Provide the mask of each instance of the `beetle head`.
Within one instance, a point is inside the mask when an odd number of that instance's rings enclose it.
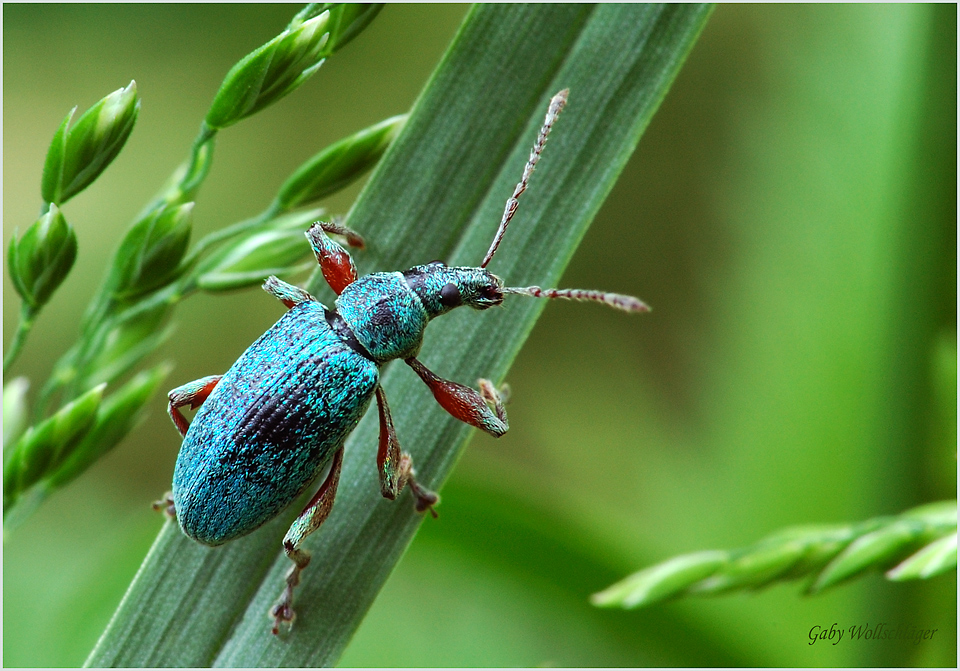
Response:
[[[414,267],[403,273],[410,288],[417,294],[427,311],[431,319],[459,306],[464,305],[481,310],[503,303],[503,280],[482,268],[460,267],[448,267],[439,260],[428,264]]]

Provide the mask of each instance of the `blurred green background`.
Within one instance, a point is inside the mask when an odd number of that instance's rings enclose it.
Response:
[[[892,584],[873,574],[815,598],[802,597],[798,585],[782,585],[754,594],[678,601],[635,612],[596,610],[587,596],[641,567],[681,552],[745,545],[786,525],[857,520],[956,495],[956,5],[721,6],[714,15],[564,277],[563,285],[634,293],[653,305],[654,313],[633,319],[592,305],[554,304],[547,309],[510,373],[512,432],[498,441],[477,435],[445,489],[440,520],[427,520],[342,659],[344,665],[492,666],[719,665],[956,665],[956,574],[920,583]],[[14,372],[38,385],[70,342],[120,233],[183,157],[224,74],[236,60],[277,33],[297,9],[282,5],[4,5],[4,242],[38,215],[42,161],[54,130],[73,104],[84,108],[135,78],[144,102],[135,132],[113,167],[64,209],[80,240],[74,273],[44,311]],[[148,420],[111,455],[47,503],[4,542],[4,661],[7,666],[78,666],[93,647],[163,520],[148,505],[168,488],[179,440],[158,397]],[[257,213],[295,166],[335,139],[410,107],[466,12],[465,5],[395,5],[290,98],[221,134],[214,168],[195,209],[196,236]],[[261,291],[223,297],[195,296],[179,308],[175,338],[161,352],[177,364],[165,387],[224,370],[283,310]],[[863,641],[808,645],[811,626],[880,623],[940,629],[941,638],[923,642]],[[5,273],[4,340],[13,336],[19,302]],[[326,203],[332,212],[345,212],[360,187],[354,186]]]

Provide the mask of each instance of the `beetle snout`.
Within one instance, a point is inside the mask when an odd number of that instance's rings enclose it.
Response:
[[[470,303],[476,309],[482,310],[487,308],[501,305],[504,299],[503,289],[503,281],[498,277],[487,271],[483,270],[483,280],[476,285],[474,294]]]
[[[496,286],[482,288],[481,297],[477,300],[485,307],[491,307],[501,305],[504,299],[504,295],[500,287]]]

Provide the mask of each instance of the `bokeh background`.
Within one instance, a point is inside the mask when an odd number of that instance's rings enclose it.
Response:
[[[786,525],[857,520],[956,495],[956,5],[718,6],[714,15],[564,277],[564,285],[634,293],[655,307],[652,314],[633,319],[595,306],[549,305],[512,369],[511,432],[500,441],[477,435],[446,486],[441,519],[426,521],[342,659],[344,665],[492,666],[505,665],[956,665],[956,576],[952,573],[923,583],[892,584],[873,574],[811,599],[795,583],[728,597],[676,601],[637,612],[596,610],[587,596],[643,566],[682,552],[745,545]],[[235,61],[282,29],[296,5],[8,5],[3,7],[3,241],[37,217],[41,166],[51,135],[73,104],[83,108],[135,78],[144,102],[135,132],[113,167],[64,209],[80,239],[75,271],[41,316],[15,371],[39,384],[77,332],[77,324],[123,229],[184,156],[222,76]],[[111,455],[54,497],[3,542],[3,653],[6,666],[78,666],[90,652],[163,521],[148,505],[168,488],[179,441],[158,396],[148,420]],[[260,211],[294,167],[333,140],[410,107],[466,12],[465,5],[395,5],[291,97],[220,135],[214,167],[195,209],[196,236]],[[226,296],[190,298],[177,312],[177,334],[159,355],[177,362],[166,387],[224,370],[283,310],[259,290]],[[920,644],[876,640],[809,646],[810,627],[882,622],[939,629],[940,638]],[[4,273],[4,340],[16,326],[18,299]],[[346,212],[360,185],[329,199],[330,211]]]

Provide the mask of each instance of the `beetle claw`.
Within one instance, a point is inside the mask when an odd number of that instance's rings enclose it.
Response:
[[[285,587],[278,602],[270,610],[268,615],[274,619],[273,634],[278,635],[282,624],[286,623],[290,629],[297,615],[292,607],[293,594],[294,588],[300,583],[300,571],[309,564],[309,555],[304,556],[302,552],[295,555],[300,559],[300,563],[294,564],[286,575]],[[290,558],[295,561],[294,557]]]
[[[274,620],[274,624],[272,628],[272,633],[278,636],[282,624],[286,623],[288,628],[292,628],[293,623],[296,618],[296,614],[292,607],[292,603],[293,589],[299,581],[299,570],[295,566],[294,568],[296,575],[288,575],[286,586],[280,598],[279,602],[270,609],[269,614]]]
[[[438,514],[434,508],[434,505],[438,504],[440,499],[438,495],[430,490],[421,487],[412,480],[410,484],[417,501],[415,507],[417,512],[422,513],[429,510],[433,518],[438,518]]]
[[[291,629],[296,615],[289,602],[281,602],[273,607],[270,612],[270,616],[274,618],[274,624],[271,631],[275,635],[279,635],[282,624],[286,623]]]
[[[402,462],[405,469],[405,479],[416,499],[415,509],[419,514],[429,510],[433,518],[438,518],[438,514],[434,508],[440,502],[440,498],[438,494],[424,487],[418,483],[414,477],[415,473],[411,465],[410,455],[404,452]]]

